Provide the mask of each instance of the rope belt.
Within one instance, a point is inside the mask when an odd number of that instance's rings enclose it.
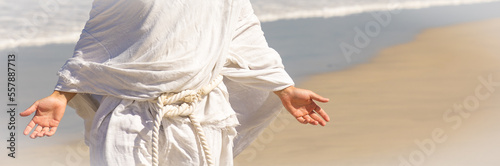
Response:
[[[199,120],[193,116],[194,109],[197,104],[201,99],[201,98],[209,93],[223,81],[223,77],[219,75],[219,76],[207,85],[197,91],[193,90],[188,90],[182,91],[178,93],[165,93],[159,96],[157,100],[156,106],[154,106],[156,113],[154,121],[154,126],[152,136],[152,158],[153,166],[157,166],[159,164],[158,149],[159,136],[158,136],[161,123],[162,119],[165,117],[188,116],[196,131],[195,131],[198,136],[199,137],[206,161],[209,166],[213,166],[214,164],[210,149],[208,145],[207,140]],[[182,103],[180,104],[174,104],[176,103]]]

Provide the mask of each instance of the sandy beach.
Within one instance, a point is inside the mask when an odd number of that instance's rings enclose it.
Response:
[[[378,165],[399,165],[403,166],[420,165],[448,165],[463,166],[472,165],[491,166],[500,164],[496,154],[500,153],[498,140],[500,139],[500,81],[500,60],[498,43],[500,43],[500,19],[494,19],[426,30],[417,36],[415,41],[384,49],[368,63],[355,66],[343,71],[322,74],[311,77],[298,86],[310,89],[331,99],[330,103],[320,105],[332,116],[332,121],[325,127],[300,125],[286,112],[281,114],[271,127],[266,130],[260,138],[236,159],[238,165],[337,165],[341,166]]]
[[[355,32],[352,27],[362,27],[374,19],[371,12],[342,17],[283,20],[263,23],[263,28],[270,45],[282,55],[284,64],[292,77],[299,83],[298,87],[309,89],[331,99],[330,103],[320,105],[331,115],[332,121],[325,127],[302,125],[285,112],[245,151],[235,159],[235,166],[273,165],[384,166],[392,165],[407,166],[421,165],[438,166],[448,165],[459,166],[479,165],[484,166],[495,166],[500,165],[496,155],[500,153],[500,101],[500,46],[500,18],[497,11],[500,1],[489,4],[485,4],[434,7],[415,10],[404,10],[399,14],[392,15],[392,22],[358,55],[351,56],[353,62],[347,63],[337,46],[344,41],[352,41]],[[83,143],[83,121],[71,110],[66,112],[57,134],[52,137],[33,140],[20,134],[30,119],[17,117],[17,156],[13,160],[4,153],[2,165],[35,165],[44,166],[89,165],[88,149]],[[56,72],[73,53],[74,43],[57,44],[23,47],[14,52],[19,55],[19,109],[25,109],[36,100],[50,94],[57,79]],[[483,13],[471,13],[480,9]],[[1,116],[2,122],[7,122],[6,118]]]

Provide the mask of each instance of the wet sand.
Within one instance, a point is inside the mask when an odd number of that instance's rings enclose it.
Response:
[[[330,103],[321,105],[332,116],[332,122],[326,127],[305,126],[298,123],[285,112],[260,136],[258,140],[236,159],[236,165],[337,165],[341,166],[378,165],[500,165],[494,154],[499,154],[500,125],[500,86],[484,84],[491,78],[492,82],[500,82],[500,32],[500,20],[496,19],[427,30],[421,34],[411,43],[397,45],[383,50],[369,62],[351,67],[345,70],[317,75],[308,78],[298,86],[312,90],[331,99]],[[18,134],[19,144],[16,159],[5,160],[2,164],[9,165],[89,165],[88,153],[81,141],[81,121],[74,113],[65,116],[69,137],[61,132],[55,137],[34,141]],[[49,94],[55,80],[47,80],[45,75],[37,75],[39,81],[21,81],[25,93],[41,89],[45,91],[23,96],[25,108],[36,99]],[[48,76],[55,77],[55,72],[64,62],[64,58],[46,60],[46,56],[41,58],[54,68],[41,67]],[[32,66],[34,72],[38,67],[33,59],[33,64],[27,64],[28,60],[23,60],[25,66]],[[21,130],[29,119],[22,119],[18,126]],[[68,56],[72,53],[72,46],[64,46]],[[327,67],[330,62],[322,61],[320,67]],[[20,52],[25,55],[39,56],[35,53]],[[31,72],[31,68],[23,67],[23,70]],[[61,48],[52,49],[61,54]]]
[[[418,35],[414,41],[384,49],[370,62],[352,67],[346,70],[313,76],[297,86],[310,89],[332,100],[329,104],[320,104],[332,116],[332,121],[325,127],[300,125],[286,112],[282,113],[276,121],[245,151],[236,160],[237,165],[337,165],[341,166],[378,165],[464,165],[500,165],[500,160],[494,155],[500,153],[500,109],[500,34],[500,19],[494,19],[426,30]]]

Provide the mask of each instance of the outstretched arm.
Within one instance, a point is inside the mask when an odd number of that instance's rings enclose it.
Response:
[[[24,117],[31,115],[34,112],[36,112],[32,119],[24,130],[24,134],[28,135],[34,127],[33,133],[29,136],[32,138],[47,136],[51,136],[55,133],[60,122],[64,114],[67,103],[74,97],[75,93],[63,92],[59,91],[55,91],[49,96],[44,98],[37,101],[31,106],[23,112],[19,114]]]
[[[308,123],[314,125],[321,124],[319,125],[325,126],[327,121],[328,122],[331,120],[324,110],[317,105],[314,101],[317,101],[325,103],[330,100],[321,96],[309,90],[297,88],[293,86],[289,87],[284,89],[280,91],[275,91],[274,93],[279,96],[281,100],[284,107],[301,123],[306,124]]]

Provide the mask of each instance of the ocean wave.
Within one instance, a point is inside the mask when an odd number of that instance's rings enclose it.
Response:
[[[376,1],[370,0],[323,0],[319,1],[305,0],[297,0],[293,1],[287,0],[251,0],[256,14],[262,22],[270,22],[280,20],[284,20],[310,18],[323,18],[336,17],[369,12],[390,10],[417,9],[438,6],[460,5],[491,2],[498,2],[499,0],[442,0],[438,1],[424,0],[417,1],[409,0],[380,0]],[[1,15],[0,20],[4,26],[0,31],[0,50],[12,49],[21,47],[40,46],[50,44],[57,44],[76,43],[87,16],[90,9],[90,0],[83,0],[76,4],[72,3],[64,4],[59,8],[55,8],[58,12],[50,15],[50,23],[37,28],[35,32],[31,29],[22,26],[23,22],[19,20],[26,20],[33,19],[37,13],[37,5],[30,6],[34,10],[30,12],[23,12],[24,18],[18,18],[22,15],[9,15],[8,10],[0,11]],[[18,8],[25,5],[18,3]],[[29,33],[37,33],[31,36]],[[15,11],[20,9],[11,9]],[[27,34],[23,36],[22,33]]]
[[[83,26],[88,18],[92,0],[83,0],[79,1],[61,0],[37,1],[35,2],[31,0],[18,0],[14,3],[0,2],[1,9],[0,12],[0,23],[2,26],[0,29],[0,50],[7,50],[12,51],[19,47],[42,46],[40,45],[67,43],[75,43],[78,39]]]
[[[80,34],[81,33],[70,33],[68,34],[64,34],[52,36],[40,37],[33,38],[29,39],[27,38],[23,39],[11,40],[0,40],[0,50],[4,50],[23,47],[27,47],[42,46],[52,44],[69,44],[76,43],[79,38]]]
[[[334,7],[328,6],[307,9],[302,9],[298,7],[301,3],[296,4],[297,6],[293,5],[285,6],[278,6],[282,9],[277,10],[267,7],[262,8],[268,8],[267,10],[259,9],[255,9],[257,15],[262,22],[270,22],[280,20],[290,20],[294,19],[315,18],[323,18],[338,17],[356,14],[379,11],[387,11],[409,9],[418,9],[441,6],[462,5],[482,3],[493,2],[499,2],[500,0],[465,0],[443,1],[407,1],[403,2],[394,0],[393,2],[381,4],[374,3],[370,4],[359,5],[345,6]]]

